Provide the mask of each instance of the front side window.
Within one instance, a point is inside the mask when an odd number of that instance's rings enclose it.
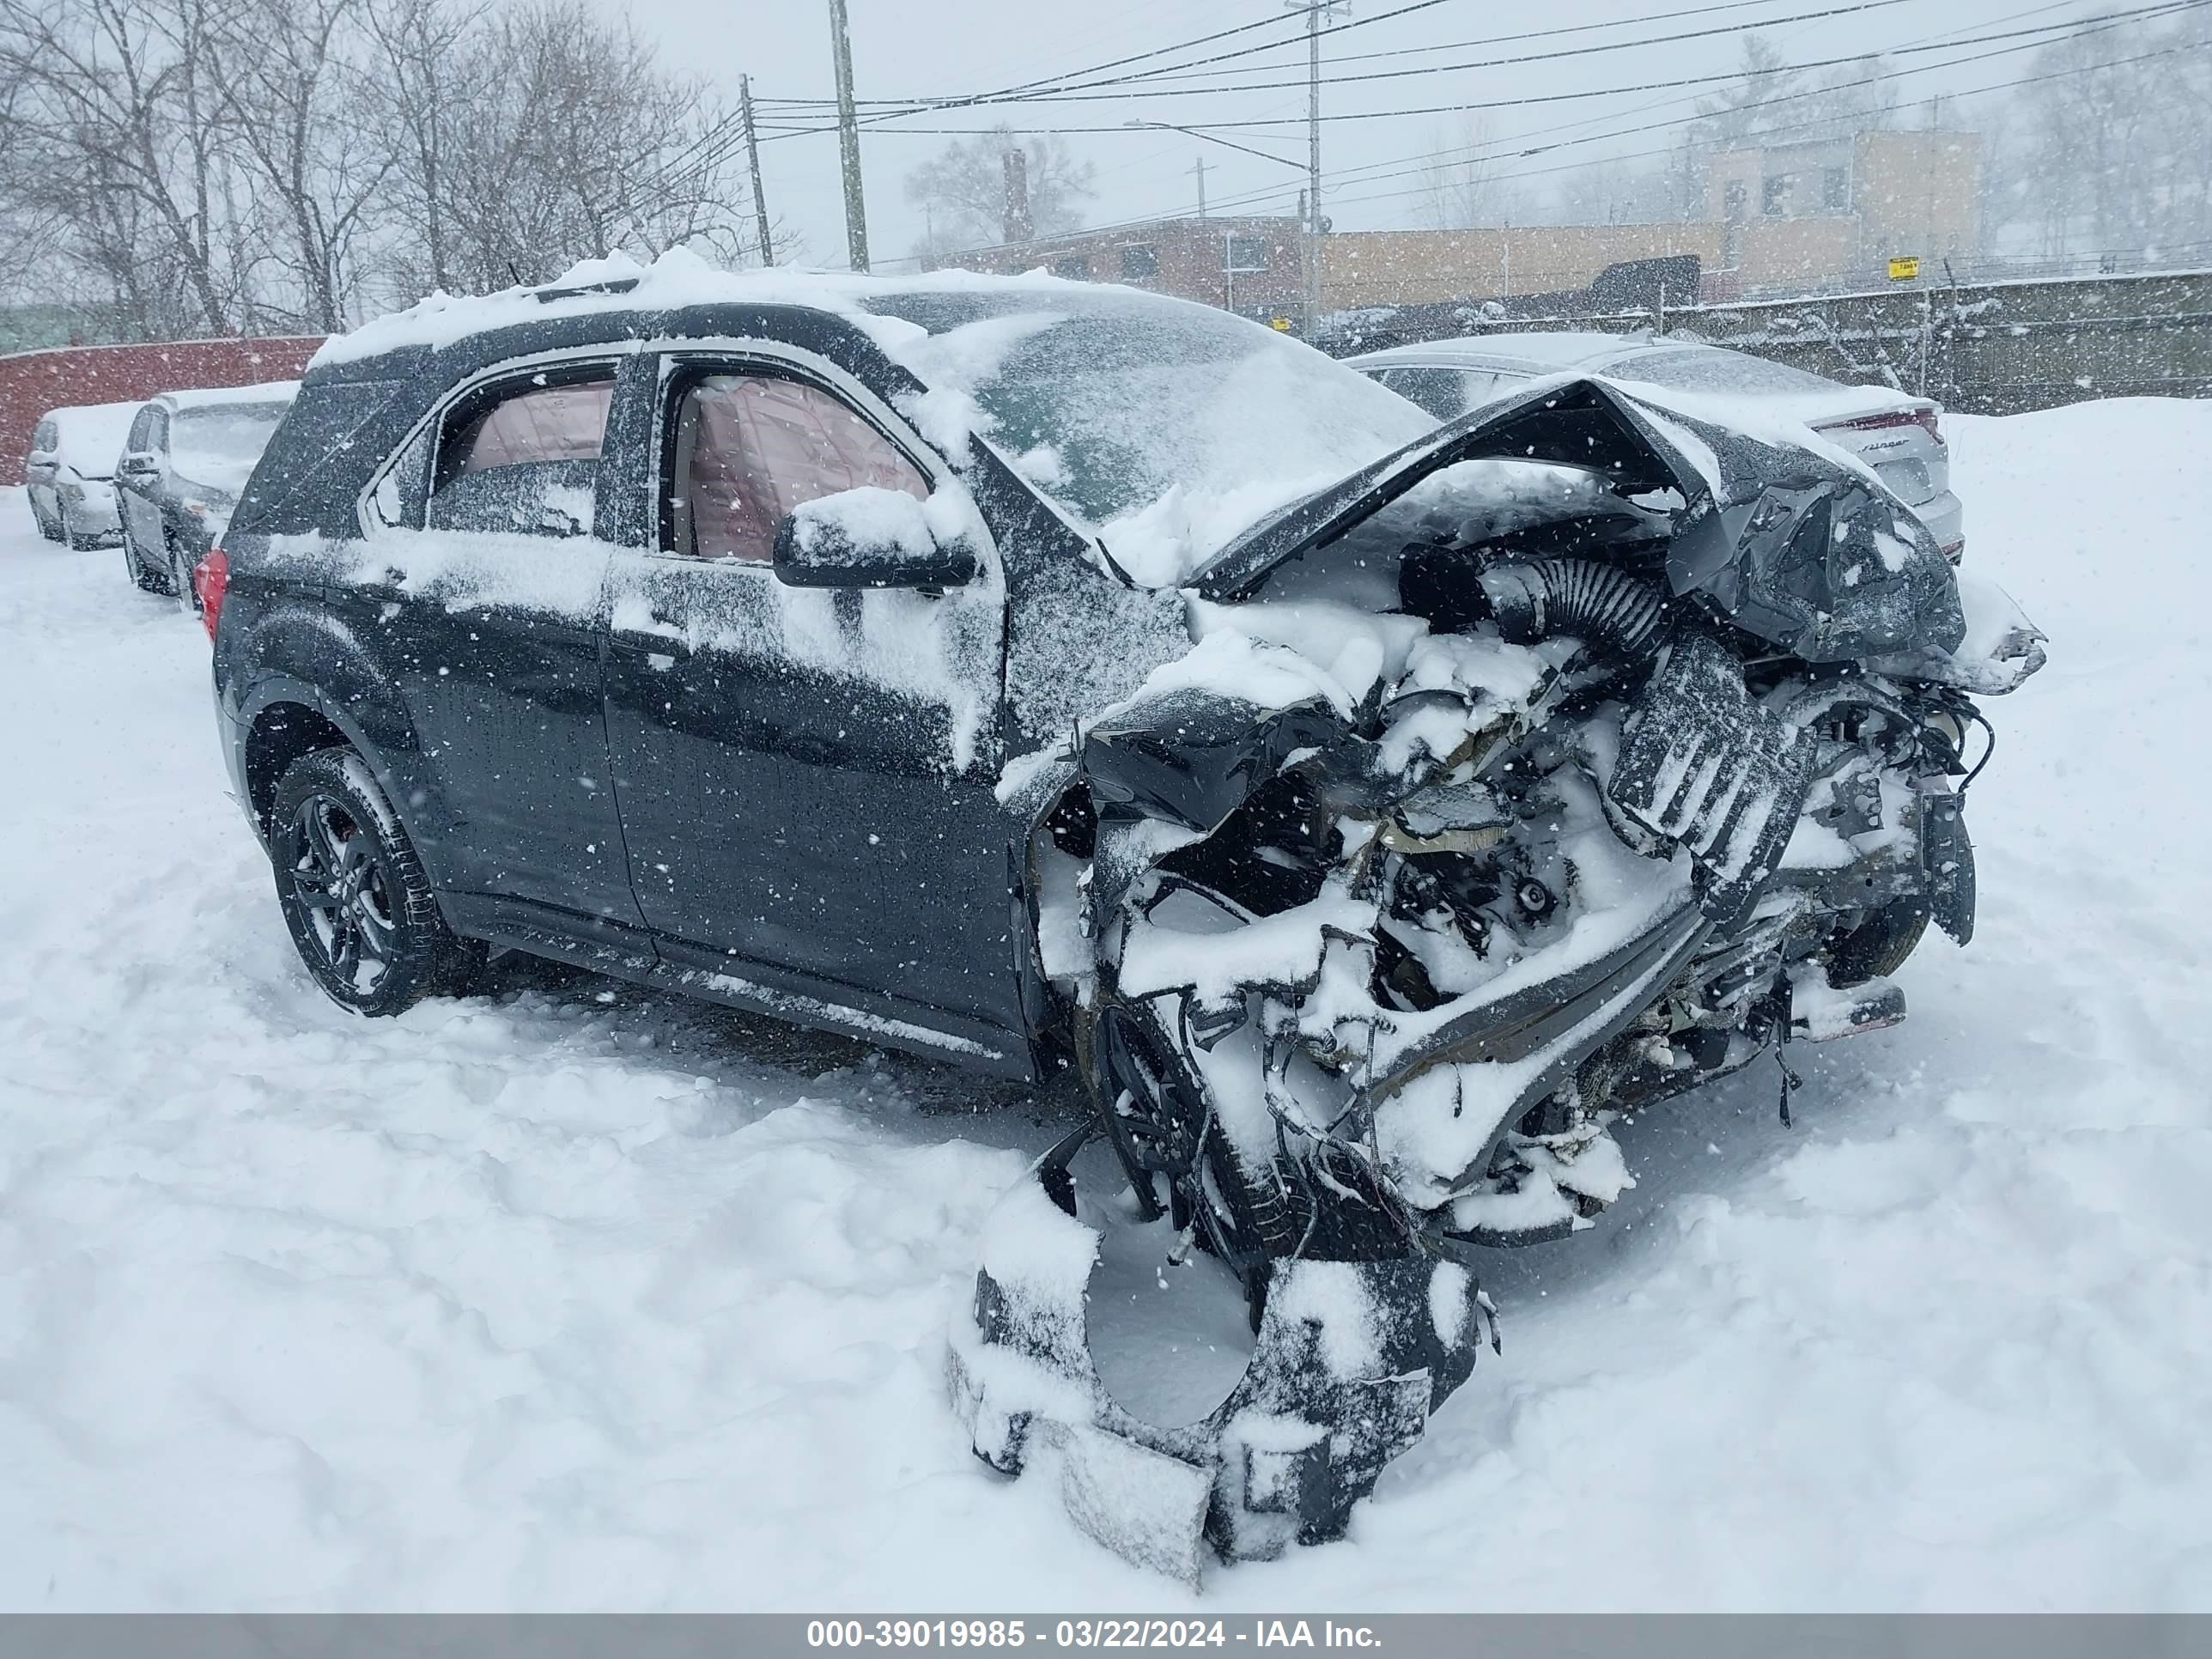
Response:
[[[42,453],[52,453],[57,445],[57,424],[50,418],[40,422],[34,431],[32,446],[33,450]]]
[[[555,536],[582,535],[592,530],[599,467],[615,380],[611,370],[598,368],[562,374],[543,372],[465,398],[441,422],[427,509],[430,527]]]
[[[682,394],[677,415],[665,518],[668,550],[694,556],[764,562],[771,558],[777,524],[802,504],[846,490],[873,486],[927,499],[930,485],[918,467],[884,434],[834,395],[803,381],[757,374],[714,374],[695,381]]]

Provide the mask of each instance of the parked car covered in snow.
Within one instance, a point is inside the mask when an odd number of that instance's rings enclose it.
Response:
[[[297,388],[297,381],[280,381],[242,387],[168,392],[147,402],[132,420],[116,472],[115,489],[127,574],[143,590],[170,592],[196,606],[192,577],[201,556],[214,545]]]
[[[1948,453],[1939,429],[1940,404],[1884,386],[1845,384],[1738,351],[1711,345],[1571,331],[1492,334],[1413,344],[1356,356],[1348,362],[1447,421],[1538,378],[1571,372],[1656,386],[1698,401],[1675,404],[1721,419],[1742,418],[1744,404],[1802,423],[1863,459],[1927,526],[1947,556],[1957,563],[1964,547],[1961,503],[1950,489]]]
[[[138,404],[127,402],[96,405],[61,407],[50,411],[38,422],[25,462],[27,491],[36,526],[43,537],[82,550],[108,544],[119,531],[113,480],[118,458]]]
[[[1963,589],[1926,526],[1863,471],[1777,429],[1753,436],[1613,380],[1554,380],[1446,422],[1298,343],[1208,307],[1049,278],[724,276],[674,255],[647,271],[603,265],[551,289],[429,302],[324,348],[202,574],[224,749],[303,962],[332,1000],[372,1015],[469,986],[492,946],[517,948],[1020,1079],[1079,1072],[1096,1113],[1042,1168],[1046,1198],[988,1248],[953,1383],[980,1454],[1017,1468],[1052,1413],[1093,1399],[1097,1431],[1193,1475],[1195,1513],[1232,1553],[1326,1534],[1474,1361],[1479,1253],[1583,1228],[1627,1180],[1609,1124],[1778,1049],[1893,1024],[1905,1009],[1892,975],[1932,924],[1963,944],[1975,914],[1964,805],[1981,695],[2008,690],[2041,664],[2040,635],[1992,588]],[[1155,1432],[1048,1371],[1081,1370],[1083,1261],[1069,1159],[1086,1138],[1109,1146],[1140,1215],[1162,1217],[1236,1271],[1273,1369],[1205,1429]],[[1285,1438],[1297,1375],[1339,1432]]]

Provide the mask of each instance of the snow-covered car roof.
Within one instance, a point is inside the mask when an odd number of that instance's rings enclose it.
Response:
[[[1173,586],[1258,519],[1413,441],[1433,423],[1419,407],[1304,343],[1213,307],[1129,288],[1030,273],[1012,277],[951,270],[890,278],[787,269],[722,272],[679,247],[647,267],[621,256],[583,263],[554,283],[466,299],[438,295],[326,343],[308,367],[308,387],[386,378],[386,359],[499,350],[489,340],[635,337],[660,317],[686,335],[717,330],[714,311],[817,313],[825,349],[838,334],[856,335],[902,375],[878,392],[896,402],[923,439],[950,458],[963,457],[971,439],[989,441],[1018,474],[1107,550],[1117,573],[1144,586]]]
[[[156,400],[175,410],[206,408],[289,403],[297,395],[301,382],[296,380],[283,380],[240,386],[177,390],[162,392]]]
[[[738,271],[720,270],[680,246],[664,253],[649,266],[622,253],[579,263],[551,283],[514,287],[483,295],[454,296],[441,292],[326,341],[310,361],[309,370],[411,348],[441,349],[483,332],[514,325],[611,312],[660,311],[720,305],[800,306],[845,317],[866,331],[887,351],[915,333],[911,325],[874,315],[869,304],[894,295],[1034,289],[1042,295],[1099,288],[1036,271],[1013,277],[948,270],[897,278],[786,266]]]
[[[50,420],[56,423],[58,441],[53,452],[65,463],[88,476],[108,477],[125,445],[131,422],[144,404],[141,400],[82,406],[65,406],[49,410],[40,422]]]
[[[1349,361],[1363,367],[1402,362],[1452,362],[1496,367],[1507,365],[1531,371],[1552,371],[1597,365],[1644,347],[1647,343],[1630,337],[1587,331],[1554,331],[1489,334],[1413,343],[1358,356]]]
[[[1533,376],[1577,369],[1623,381],[1647,383],[1694,398],[1725,401],[1689,405],[1689,412],[1743,417],[1746,398],[1811,426],[1893,408],[1933,407],[1933,402],[1885,386],[1848,383],[1723,346],[1692,340],[1647,338],[1581,331],[1531,331],[1460,337],[1414,343],[1347,359],[1364,371],[1395,365],[1458,366]]]

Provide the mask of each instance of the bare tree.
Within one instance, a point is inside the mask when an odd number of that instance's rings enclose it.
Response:
[[[1008,155],[1018,148],[1024,153],[1030,223],[1034,235],[1046,238],[1074,230],[1082,224],[1081,204],[1094,196],[1095,166],[1075,157],[1055,134],[1017,136],[1006,122],[994,130],[951,144],[939,155],[909,172],[905,181],[905,195],[928,215],[930,234],[915,252],[927,262],[962,249],[1000,245],[1006,234]]]
[[[440,188],[451,234],[450,274],[462,287],[483,288],[550,276],[575,260],[627,246],[650,256],[679,243],[702,242],[725,261],[736,264],[750,246],[750,206],[732,113],[692,78],[666,73],[628,21],[608,21],[575,0],[551,0],[502,15],[471,36],[456,71],[472,94],[452,119]]]
[[[454,3],[453,0],[366,0],[362,21],[373,45],[375,71],[366,86],[366,112],[394,160],[386,183],[384,263],[398,291],[411,295],[453,288],[446,170],[460,112],[483,92],[470,77],[469,70],[483,67],[482,57],[464,52],[465,42],[484,25],[486,7],[481,3]]]
[[[2212,64],[2202,48],[2212,43],[2212,25],[2198,12],[2153,29],[2086,28],[2038,52],[2016,115],[2021,143],[2000,185],[2008,218],[2034,227],[2045,252],[2149,255],[2165,248],[2203,255],[2212,248]]]
[[[68,270],[125,319],[124,331],[151,338],[274,326],[339,329],[382,301],[413,300],[428,288],[482,289],[553,275],[580,258],[696,242],[729,264],[759,253],[732,113],[692,77],[664,70],[627,21],[609,20],[580,0],[543,0],[494,11],[494,0],[0,0],[0,249],[22,260]]]
[[[1840,137],[1894,125],[1898,102],[1893,83],[1882,78],[1885,60],[1873,54],[1816,75],[1790,66],[1778,48],[1759,34],[1751,33],[1743,39],[1740,79],[1700,101],[1691,134],[1692,147],[1708,151],[1739,148],[1769,139],[1807,140]]]
[[[1487,114],[1477,112],[1462,115],[1455,135],[1433,134],[1431,155],[1420,167],[1416,211],[1420,222],[1429,229],[1450,230],[1502,222],[1516,216],[1512,186],[1498,177],[1494,128]]]
[[[366,38],[359,27],[363,0],[243,0],[230,17],[224,43],[229,67],[220,88],[223,108],[251,171],[270,222],[265,255],[297,298],[296,316],[306,325],[330,331],[344,328],[359,289],[358,254],[369,228],[368,216],[397,160],[357,118],[369,80]]]
[[[243,274],[228,265],[219,212],[227,162],[216,92],[225,73],[221,50],[230,0],[0,0],[0,70],[14,90],[18,120],[9,170],[9,203],[19,220],[43,221],[54,256],[99,282],[144,331],[159,334],[181,327],[228,332],[237,312]]]

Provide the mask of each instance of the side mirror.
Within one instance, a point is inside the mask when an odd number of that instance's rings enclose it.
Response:
[[[939,543],[929,528],[922,503],[903,492],[864,486],[803,504],[778,525],[774,542],[772,569],[779,580],[793,586],[940,589],[962,586],[974,579],[981,567],[975,550],[964,542]]]
[[[159,477],[160,468],[157,458],[149,452],[133,452],[125,453],[118,462],[118,471],[120,476],[134,478],[152,479]]]

